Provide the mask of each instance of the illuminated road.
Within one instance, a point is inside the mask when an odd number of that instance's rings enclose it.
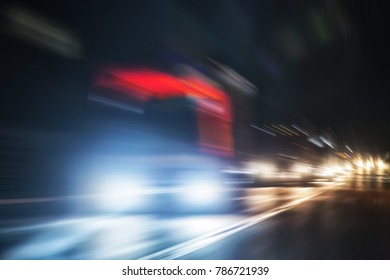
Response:
[[[250,209],[249,213],[238,215],[220,215],[178,216],[174,217],[145,215],[131,216],[110,216],[14,219],[3,219],[0,224],[0,258],[5,259],[377,259],[390,258],[390,184],[386,178],[376,179],[361,177],[351,181],[312,185],[308,187],[291,186],[250,189],[247,193],[246,202]],[[20,208],[24,205],[21,201]]]

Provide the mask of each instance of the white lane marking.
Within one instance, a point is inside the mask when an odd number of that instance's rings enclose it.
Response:
[[[248,228],[254,225],[262,222],[281,213],[285,212],[308,200],[312,199],[325,193],[324,191],[317,194],[297,199],[286,204],[261,214],[245,219],[244,220],[228,226],[206,234],[200,236],[185,242],[179,244],[145,256],[139,259],[142,260],[160,259],[171,260],[176,259],[184,256],[201,249]]]

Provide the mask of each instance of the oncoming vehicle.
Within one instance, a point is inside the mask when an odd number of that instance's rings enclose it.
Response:
[[[90,201],[80,205],[83,211],[112,212],[119,213],[126,212],[181,213],[218,212],[235,211],[241,207],[241,189],[222,172],[234,159],[231,104],[228,95],[200,76],[190,76],[178,77],[159,71],[147,69],[120,69],[115,68],[104,70],[95,81],[88,99],[87,152],[78,163],[78,167],[75,186],[77,192]]]

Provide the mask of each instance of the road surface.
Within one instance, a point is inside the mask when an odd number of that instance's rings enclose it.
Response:
[[[360,176],[338,181],[313,184],[306,186],[278,186],[248,189],[244,198],[248,209],[246,213],[223,215],[162,216],[154,215],[76,216],[57,216],[43,215],[31,217],[3,218],[0,222],[0,259],[7,259],[390,259],[390,179],[386,177],[375,177]],[[62,203],[57,201],[13,201],[21,208],[25,208],[27,204],[41,207],[46,203]],[[0,201],[0,209],[4,211],[6,201]]]

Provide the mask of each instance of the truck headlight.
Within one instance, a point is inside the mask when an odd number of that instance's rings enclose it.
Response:
[[[205,206],[211,206],[220,204],[224,201],[226,190],[221,180],[215,176],[210,176],[201,173],[196,175],[192,174],[188,176],[183,176],[181,181],[183,182],[179,192],[178,193],[180,197],[179,198],[184,206],[188,205]]]
[[[95,182],[94,187],[95,190],[93,194],[93,208],[105,212],[124,212],[130,210],[138,210],[144,206],[145,206],[147,197],[145,182],[135,177],[119,175],[110,175],[112,176],[107,176]]]

